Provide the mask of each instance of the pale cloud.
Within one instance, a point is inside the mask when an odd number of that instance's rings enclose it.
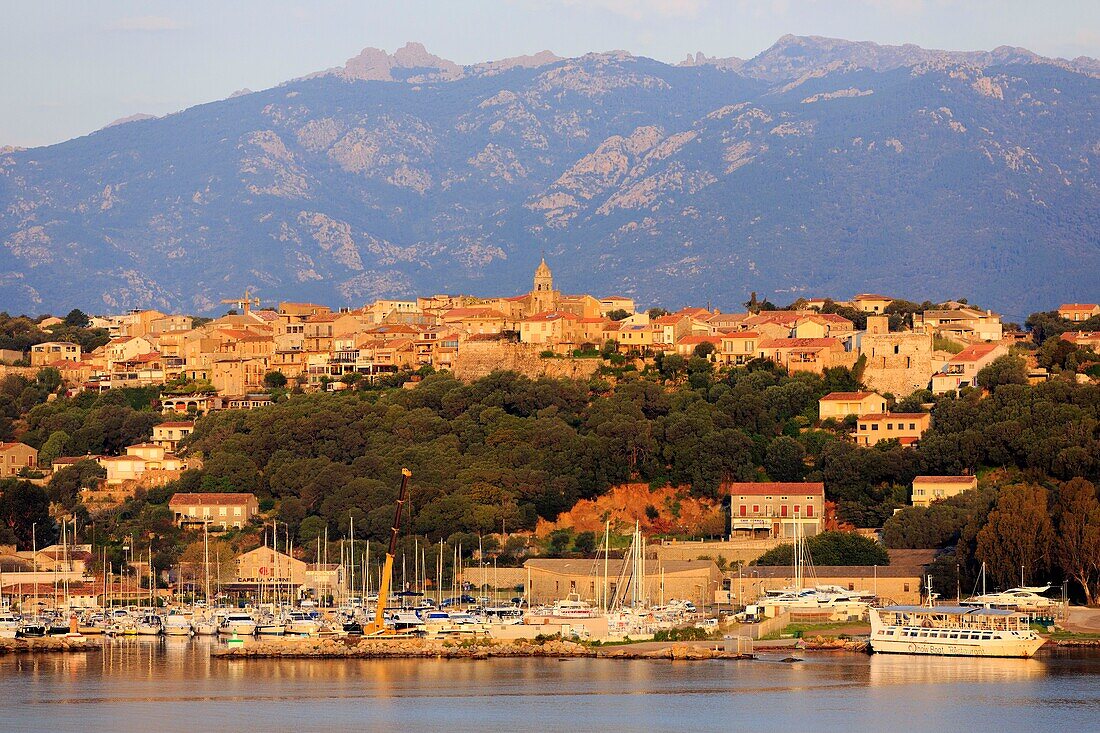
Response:
[[[682,17],[693,18],[698,16],[700,10],[708,4],[710,0],[563,0],[565,5],[572,6],[594,7],[635,20],[643,20],[649,18],[673,18]]]
[[[164,16],[135,16],[119,18],[107,25],[107,30],[134,32],[159,32],[181,30],[186,26],[175,18]]]

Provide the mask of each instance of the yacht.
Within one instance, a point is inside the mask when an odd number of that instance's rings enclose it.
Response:
[[[873,652],[922,655],[1031,658],[1046,641],[1031,630],[1027,616],[1004,609],[964,606],[890,606],[880,609],[870,609],[871,632],[870,645]]]
[[[321,627],[319,622],[308,613],[302,611],[294,610],[286,614],[284,628],[285,633],[291,635],[301,635],[314,636],[318,634]]]
[[[174,636],[189,636],[193,633],[192,622],[185,616],[178,613],[172,613],[164,618],[163,631],[165,635]]]
[[[598,615],[598,611],[594,609],[586,602],[580,600],[579,594],[571,593],[566,598],[555,603],[551,611],[552,616],[560,618],[592,618]]]
[[[155,614],[147,614],[137,621],[135,627],[137,635],[146,636],[157,636],[164,632],[164,626],[161,617]]]
[[[20,617],[10,613],[4,613],[0,615],[0,638],[16,638],[17,634],[23,623]]]
[[[258,625],[249,613],[242,611],[231,611],[225,615],[219,627],[219,633],[223,635],[236,635],[251,636],[255,634]]]
[[[972,597],[961,602],[962,606],[978,606],[1022,610],[1048,609],[1057,604],[1053,600],[1040,594],[1049,590],[1051,586],[1040,586],[1036,587],[1021,587],[1011,588],[1001,592],[984,594]]]

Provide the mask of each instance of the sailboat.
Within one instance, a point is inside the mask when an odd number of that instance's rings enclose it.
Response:
[[[208,527],[204,522],[204,597],[205,609],[204,614],[194,614],[192,620],[192,630],[195,635],[206,636],[213,636],[217,634],[217,624],[207,615],[213,612],[211,605],[209,562]]]

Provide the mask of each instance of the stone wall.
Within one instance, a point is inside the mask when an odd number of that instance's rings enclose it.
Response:
[[[784,540],[777,538],[760,538],[758,539],[737,539],[726,541],[668,541],[656,546],[657,557],[662,560],[691,560],[707,557],[717,562],[720,556],[731,564],[737,562],[747,564],[757,559],[766,552],[781,544]]]
[[[882,394],[889,393],[900,399],[917,390],[926,389],[929,385],[933,371],[932,335],[913,332],[897,332],[880,334],[864,334],[860,344],[860,353],[867,358],[862,381],[867,387]]]
[[[500,341],[471,341],[461,343],[454,364],[454,373],[457,378],[464,381],[473,381],[499,370],[514,371],[534,379],[541,377],[568,378],[583,380],[590,378],[602,363],[600,359],[588,358],[581,359],[569,358],[544,358],[540,356],[546,347],[530,344],[518,344]]]
[[[37,375],[41,367],[28,367],[12,366],[0,364],[0,379],[10,375],[15,375],[22,376],[28,379],[34,379]]]

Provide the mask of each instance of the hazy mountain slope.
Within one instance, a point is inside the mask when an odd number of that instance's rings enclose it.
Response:
[[[785,39],[735,71],[729,59],[672,66],[618,52],[561,60],[547,54],[462,68],[410,45],[390,58],[366,51],[345,67],[157,119],[133,121],[58,145],[0,155],[0,308],[35,312],[81,306],[94,310],[146,305],[205,312],[249,285],[264,297],[359,303],[378,296],[446,291],[513,292],[528,288],[532,266],[545,249],[561,288],[632,294],[645,303],[713,302],[731,308],[751,289],[785,298],[871,289],[922,297],[969,296],[1016,317],[1063,300],[1095,298],[1100,290],[1100,197],[1093,163],[1100,150],[1097,119],[1100,84],[1083,61],[1055,62],[1000,50],[960,63],[953,55],[820,39]]]

